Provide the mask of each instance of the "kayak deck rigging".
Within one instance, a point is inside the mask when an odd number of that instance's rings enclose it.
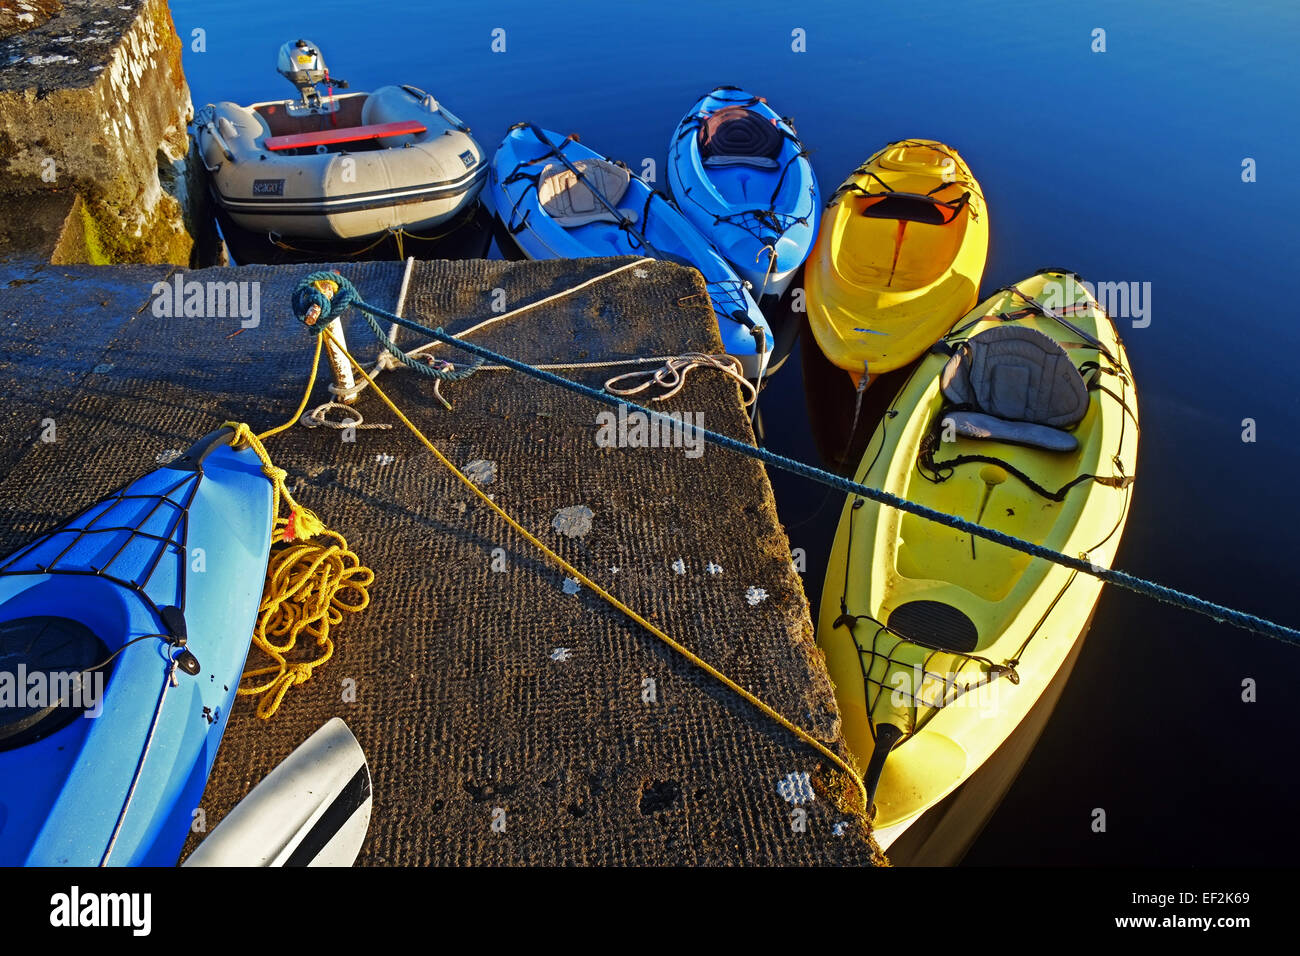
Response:
[[[758,360],[758,369],[746,369],[749,377],[762,377],[772,334],[743,282],[666,195],[632,174],[623,163],[609,160],[579,144],[580,156],[570,156],[569,147],[580,142],[575,133],[560,138],[526,121],[512,126],[493,164],[494,185],[503,193],[498,199],[498,214],[506,231],[514,238],[527,231],[528,241],[544,248],[551,256],[643,254],[690,267],[702,272],[725,345],[735,337],[734,326]],[[542,195],[550,177],[567,174],[580,193],[579,202],[593,207],[585,213],[558,215],[547,208],[553,198]],[[611,196],[604,187],[609,170],[624,170],[626,188]],[[579,254],[555,247],[567,237],[583,248]],[[682,250],[663,248],[673,242]],[[727,350],[735,354],[735,344]]]
[[[203,477],[200,472],[183,474],[159,493],[130,493],[130,484],[87,509],[49,536],[21,549],[0,565],[0,575],[75,575],[99,577],[136,595],[162,621],[162,607],[173,606],[185,610],[185,561],[188,533],[188,513]],[[93,563],[71,555],[89,538],[99,535],[123,537],[106,559]],[[113,573],[114,564],[139,559],[140,548],[153,551],[136,574],[126,578]],[[174,561],[167,580],[155,583],[154,576],[169,555]],[[142,513],[132,512],[135,501],[151,505]],[[118,517],[126,519],[121,523],[101,523]]]

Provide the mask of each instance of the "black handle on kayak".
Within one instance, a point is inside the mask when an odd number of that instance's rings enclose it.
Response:
[[[886,759],[893,747],[903,735],[903,731],[895,725],[887,723],[878,723],[875,728],[875,745],[864,776],[864,783],[867,790],[869,806],[874,806],[874,799],[881,777]]]
[[[236,430],[226,425],[205,436],[189,448],[183,455],[164,466],[171,469],[192,471],[201,474],[204,460],[216,449],[231,444]]]
[[[179,607],[168,605],[159,609],[159,614],[163,624],[171,637],[173,646],[181,648],[180,652],[174,659],[177,665],[183,672],[192,676],[199,675],[201,668],[200,662],[188,648],[188,632],[184,613]]]
[[[163,624],[177,646],[184,647],[188,641],[187,624],[183,613],[179,607],[169,605],[161,608],[159,612]]]

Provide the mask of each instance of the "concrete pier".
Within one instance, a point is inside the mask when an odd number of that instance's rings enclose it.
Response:
[[[282,758],[330,716],[345,718],[366,750],[374,779],[375,811],[361,864],[866,864],[877,860],[865,820],[853,812],[843,780],[820,756],[588,591],[566,587],[565,576],[457,483],[370,393],[355,406],[369,423],[394,427],[352,433],[296,426],[267,444],[297,497],[343,535],[377,575],[370,608],[335,627],[336,655],[309,683],[295,687],[269,723],[255,717],[252,697],[237,701],[201,810],[209,829]],[[455,464],[476,462],[495,501],[587,574],[750,690],[843,754],[835,702],[815,645],[809,611],[765,473],[757,463],[715,448],[601,446],[601,405],[510,372],[484,371],[442,389],[454,409],[439,406],[427,378],[400,369],[383,373],[379,382]],[[230,418],[264,429],[291,415],[306,380],[312,340],[286,310],[290,291],[308,266],[256,267],[186,272],[187,282],[257,282],[260,316],[158,317],[153,283],[176,280],[168,268],[0,267],[0,432],[0,554],[8,552]],[[721,347],[699,274],[668,263],[648,263],[475,334],[474,340],[531,363],[589,363]],[[405,314],[453,331],[600,276],[619,260],[416,263]],[[700,371],[662,410],[700,414],[707,428],[753,440],[737,386],[716,372]],[[339,265],[369,301],[392,308],[402,276],[401,264]],[[354,353],[372,361],[378,348],[358,316],[346,324]],[[622,368],[588,368],[562,373],[597,387]],[[312,404],[329,397],[321,382]]]

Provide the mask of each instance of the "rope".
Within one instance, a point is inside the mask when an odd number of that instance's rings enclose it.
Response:
[[[308,382],[294,416],[280,425],[267,430],[256,436],[258,442],[263,441],[288,429],[293,423],[301,418],[310,399],[310,395],[315,383],[318,373],[323,342],[318,340],[312,361]],[[262,458],[265,467],[270,467],[269,458]]]
[[[688,374],[697,368],[711,368],[721,372],[738,383],[745,397],[742,404],[747,408],[757,400],[758,387],[744,377],[742,363],[731,355],[719,356],[701,353],[688,353],[669,360],[657,369],[626,372],[608,379],[603,386],[610,394],[623,397],[635,395],[655,386],[664,390],[650,400],[659,403],[676,395],[684,388]],[[636,384],[625,386],[621,384],[625,380]]]
[[[436,448],[417,426],[396,406],[352,356],[347,355],[356,370],[364,378],[387,407],[436,459],[454,475],[460,483],[563,571],[681,655],[691,663],[724,685],[827,759],[851,779],[860,793],[864,813],[869,805],[866,790],[861,777],[848,762],[807,731],[790,720],[663,631],[590,578],[530,532],[493,500]],[[337,346],[327,329],[321,334]]]
[[[293,307],[296,314],[319,335],[327,325],[359,299],[356,289],[336,271],[318,271],[312,273],[296,287],[293,296]],[[421,361],[404,352],[392,341],[368,310],[361,310],[373,333],[388,353],[405,366],[422,374],[445,381],[455,381],[467,377],[477,370],[477,365],[462,370],[443,360]],[[344,351],[336,342],[335,347]]]
[[[1213,602],[1119,570],[1102,568],[1089,562],[928,507],[880,489],[873,488],[801,462],[700,427],[696,431],[714,445],[745,455],[767,465],[814,481],[849,495],[856,495],[936,523],[1072,569],[1124,589],[1273,639],[1300,646],[1300,630]],[[460,339],[439,328],[435,329],[397,316],[364,302],[345,278],[337,276],[351,293],[342,301],[490,361],[602,403],[642,413],[662,423],[672,422],[666,415],[527,364],[478,345]]]
[[[566,297],[629,269],[647,264],[656,260],[643,257],[600,274],[571,287],[481,321],[457,334],[467,336],[497,323]],[[397,358],[397,353],[411,359],[425,357],[430,351],[446,343],[435,340],[404,352],[395,345],[397,323],[381,340],[385,346],[369,370],[371,375],[376,378],[380,373],[406,363]],[[570,365],[539,366],[559,369],[616,367],[620,365],[667,361],[673,357],[666,356],[649,359],[618,360]],[[343,398],[354,400],[368,387],[368,380],[363,380],[349,389],[341,390],[330,384],[331,393]],[[324,419],[324,411],[330,410],[325,405],[311,413],[310,419],[314,424],[340,428],[348,426],[334,424]],[[505,367],[477,363],[474,368],[480,371],[501,370]],[[311,274],[325,277],[325,281],[332,284],[339,275],[335,272]],[[446,408],[451,407],[439,393],[438,398]],[[363,427],[389,428],[388,424]],[[329,299],[324,290],[318,290],[323,298]],[[354,412],[359,420],[355,427],[361,427],[359,413]],[[308,299],[309,306],[319,300]]]
[[[223,424],[235,431],[231,446],[238,448],[245,446],[251,448],[263,464],[263,472],[270,481],[273,489],[273,500],[271,512],[273,517],[272,543],[277,543],[312,538],[326,529],[323,523],[312,511],[303,507],[295,500],[285,484],[287,472],[273,464],[259,436],[254,434],[247,424],[231,421]],[[279,517],[281,501],[288,505],[289,514],[283,521]],[[271,435],[283,430],[287,426],[283,425],[264,434]],[[302,413],[301,407],[289,423],[295,422]]]
[[[274,716],[289,689],[310,679],[315,669],[331,660],[335,649],[329,631],[348,613],[359,613],[370,604],[368,589],[374,580],[374,572],[362,563],[341,534],[324,528],[313,541],[284,546],[274,552],[268,565],[267,580],[253,635],[253,644],[272,660],[272,664],[244,670],[237,693],[241,696],[261,695],[255,713],[264,720]],[[311,636],[321,651],[314,659],[291,662],[288,655],[295,651],[300,634]],[[276,518],[276,529],[281,529],[288,519]],[[252,679],[251,686],[242,682]]]
[[[295,246],[284,240],[280,234],[270,230],[267,234],[268,241],[282,250],[302,255],[315,256],[321,255],[322,250],[317,250]],[[329,250],[331,255],[349,259],[358,258],[376,247],[389,238],[388,233],[381,233],[376,239],[362,248],[353,251],[340,253],[337,248],[337,243]]]
[[[337,430],[354,429],[352,430],[390,429],[391,425],[387,423],[367,423],[359,410],[349,405],[334,401],[328,401],[318,406],[299,418],[300,423],[306,427],[325,427]],[[338,410],[346,413],[348,417],[336,422],[326,417],[331,410]]]
[[[252,448],[273,488],[271,541],[273,546],[252,640],[253,645],[271,660],[271,664],[244,670],[237,692],[239,696],[261,695],[255,713],[264,721],[274,716],[290,688],[310,679],[315,669],[331,659],[335,648],[329,630],[347,614],[362,611],[369,605],[368,587],[374,582],[374,572],[360,562],[341,534],[327,529],[318,517],[295,500],[286,485],[287,471],[274,465],[262,441],[286,430],[302,418],[317,378],[325,336],[318,336],[307,386],[294,414],[285,422],[258,435],[247,425],[239,422],[224,423],[235,431],[232,446]],[[303,633],[315,638],[321,652],[313,660],[291,661],[288,655],[295,651],[298,638]],[[281,501],[287,505],[288,514],[281,517]]]
[[[288,242],[277,232],[268,231],[267,240],[282,250],[315,257],[319,260],[327,253],[330,258],[356,259],[392,238],[395,244],[399,259],[403,258],[403,237],[423,242],[431,242],[447,237],[473,219],[476,212],[471,203],[467,213],[453,218],[449,227],[433,234],[415,233],[403,227],[391,227],[380,233],[364,247],[350,251],[340,251],[338,240],[323,242],[319,248],[298,247]]]

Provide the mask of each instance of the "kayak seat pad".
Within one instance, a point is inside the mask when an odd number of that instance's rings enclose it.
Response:
[[[1086,384],[1060,344],[1040,331],[1017,326],[1002,326],[982,331],[959,346],[941,372],[941,391],[948,401],[961,407],[943,413],[964,437],[1008,442],[1052,451],[1069,452],[1079,447],[1076,437],[1064,430],[1078,424],[1087,412],[1090,400]]]
[[[1008,421],[981,413],[957,410],[944,413],[943,424],[951,422],[956,434],[966,438],[997,441],[1059,452],[1071,452],[1078,448],[1078,440],[1069,432],[1047,426],[1024,422]]]
[[[715,112],[704,119],[699,128],[699,149],[705,167],[747,166],[763,169],[775,169],[779,167],[777,160],[783,147],[784,137],[774,122],[743,106],[729,106]]]
[[[620,221],[592,191],[597,190],[610,206],[616,206],[630,186],[631,173],[626,167],[609,161],[593,159],[583,159],[572,162],[573,167],[581,173],[581,178],[563,164],[548,164],[539,176],[537,186],[538,202],[546,213],[562,227],[571,228],[598,221],[615,222]],[[635,219],[633,214],[624,211],[624,217]]]

